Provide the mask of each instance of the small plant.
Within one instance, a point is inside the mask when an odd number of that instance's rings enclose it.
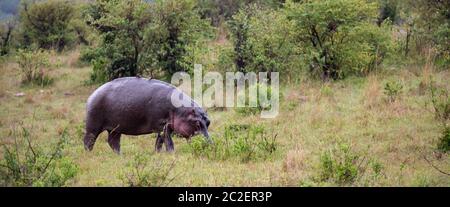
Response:
[[[359,173],[357,163],[359,156],[353,153],[348,145],[341,145],[337,151],[331,152],[326,152],[322,154],[320,158],[321,168],[321,172],[320,177],[322,181],[328,180],[332,180],[340,184],[349,184],[353,183],[356,179]]]
[[[439,151],[446,152],[450,151],[450,127],[445,127],[442,133],[442,135],[439,140],[437,147]]]
[[[320,94],[323,96],[328,97],[333,95],[333,91],[331,87],[330,86],[326,84],[327,85],[322,86],[320,90]]]
[[[383,166],[378,162],[374,160],[367,160],[366,157],[356,152],[351,149],[350,145],[341,143],[331,150],[323,152],[320,157],[319,174],[318,179],[320,183],[325,181],[337,184],[343,186],[347,185],[351,185],[359,181],[370,182],[377,181],[383,173]],[[366,180],[362,179],[365,177]]]
[[[30,132],[26,129],[22,127],[22,133],[19,134],[11,132],[15,139],[15,144],[12,146],[4,146],[3,158],[0,163],[0,186],[41,186],[54,187],[65,186],[69,180],[75,177],[78,171],[78,166],[70,159],[64,156],[62,152],[64,146],[67,142],[68,131],[64,130],[59,141],[50,152],[39,147],[33,146],[30,140]],[[26,149],[23,149],[18,146],[26,145]],[[16,136],[20,136],[23,140],[18,140]]]
[[[440,122],[440,127],[442,131],[442,135],[439,139],[437,146],[437,149],[442,152],[448,152],[450,149],[450,129],[449,125],[450,115],[450,98],[448,90],[444,87],[438,87],[436,83],[430,80],[431,103],[433,107],[434,111],[435,118]]]
[[[290,101],[287,103],[286,110],[288,111],[292,111],[296,109],[298,107],[299,103],[298,101]]]
[[[49,77],[47,69],[50,65],[48,55],[48,53],[42,50],[28,51],[23,50],[19,50],[17,53],[16,59],[23,77],[22,82],[24,84],[34,84],[42,86],[50,85],[53,81],[52,77]]]
[[[168,186],[177,176],[170,177],[171,172],[173,171],[176,163],[175,160],[169,163],[166,162],[160,159],[153,158],[149,160],[149,157],[142,153],[137,153],[134,157],[132,161],[127,164],[127,169],[118,176],[122,181],[125,186],[132,187],[147,187]]]
[[[450,120],[450,98],[448,90],[444,87],[437,87],[432,81],[430,85],[431,98],[431,102],[433,106],[436,118],[445,123],[446,121]]]
[[[390,81],[386,83],[384,89],[384,94],[388,97],[388,101],[391,102],[395,102],[395,101],[401,93],[403,88],[403,86],[400,82],[394,81]]]

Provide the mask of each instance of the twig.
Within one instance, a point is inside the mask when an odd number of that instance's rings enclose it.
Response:
[[[433,165],[433,163],[426,158],[426,155],[423,155],[424,160],[431,166],[439,172],[448,176],[450,176],[450,173],[448,173],[438,168],[437,166]]]
[[[27,142],[29,150],[31,150],[31,151],[33,155],[33,162],[37,161],[36,160],[36,156],[37,157],[35,152],[31,144],[31,142],[29,138],[29,135],[25,128],[23,128],[24,133],[26,133],[25,138]]]

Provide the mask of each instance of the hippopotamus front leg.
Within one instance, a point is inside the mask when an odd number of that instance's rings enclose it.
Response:
[[[160,132],[158,132],[156,141],[155,146],[155,150],[158,152],[160,152],[163,144],[164,142],[164,141],[163,137],[162,137]]]
[[[166,149],[166,151],[170,152],[174,151],[174,145],[172,140],[171,135],[173,131],[171,127],[170,128],[170,124],[166,124],[164,128],[164,132],[163,136]]]

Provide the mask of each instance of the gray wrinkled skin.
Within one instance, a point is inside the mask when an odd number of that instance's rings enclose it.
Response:
[[[172,105],[171,100],[171,94],[177,89],[173,86],[167,83],[153,79],[147,79],[135,77],[129,77],[116,79],[105,84],[98,88],[89,98],[87,102],[86,133],[84,137],[84,146],[87,151],[91,151],[99,134],[104,131],[108,131],[108,142],[110,146],[116,153],[120,153],[120,142],[121,134],[130,135],[140,135],[153,133],[157,133],[157,137],[155,147],[156,151],[160,151],[164,143],[167,151],[173,151],[174,149],[171,133],[175,133],[183,137],[188,139],[193,136],[200,133],[204,135],[208,142],[212,143],[208,133],[208,129],[210,122],[204,110],[200,107],[191,99],[185,100],[190,102],[192,107],[183,107],[177,108]]]

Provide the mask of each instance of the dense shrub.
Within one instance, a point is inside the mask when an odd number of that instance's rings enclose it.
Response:
[[[341,78],[349,74],[357,74],[366,73],[374,69],[380,64],[384,57],[389,51],[391,43],[388,25],[380,27],[375,26],[373,22],[377,15],[377,5],[363,0],[315,0],[311,1],[305,1],[298,3],[289,3],[286,5],[289,18],[295,22],[296,34],[301,46],[301,53],[305,59],[305,63],[308,64],[312,73],[320,76],[324,79],[332,78],[335,79]]]
[[[46,150],[42,147],[37,147],[31,143],[32,136],[28,130],[22,127],[22,133],[12,132],[15,141],[13,146],[4,146],[3,158],[0,162],[0,186],[42,186],[53,187],[64,186],[78,173],[78,166],[69,158],[64,156],[63,150],[67,142],[68,136],[67,131],[63,131],[60,138],[51,151]]]

